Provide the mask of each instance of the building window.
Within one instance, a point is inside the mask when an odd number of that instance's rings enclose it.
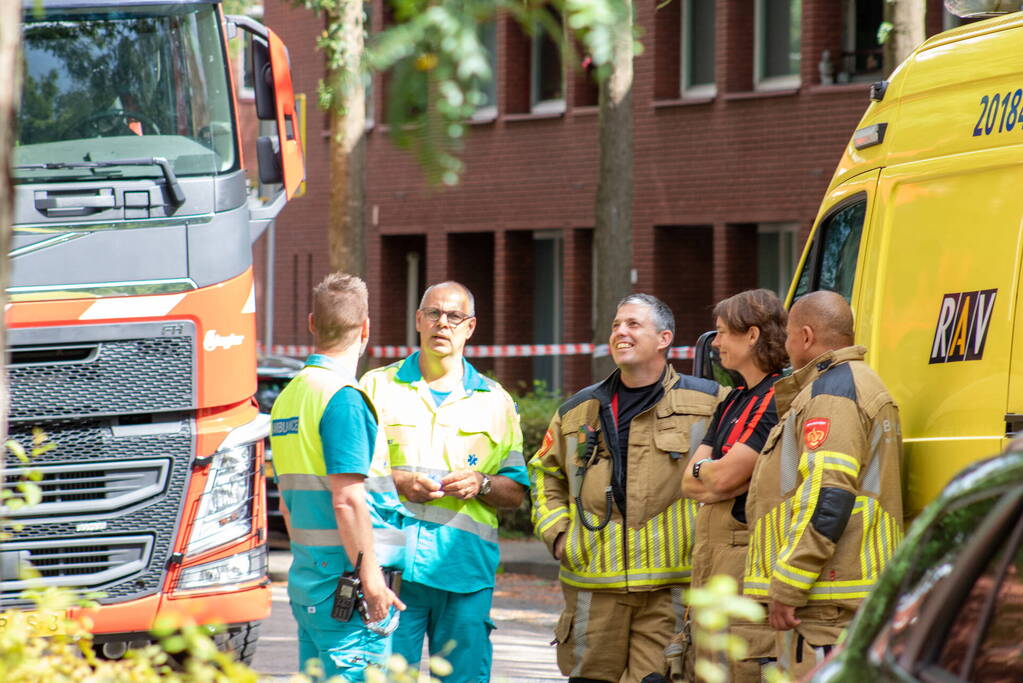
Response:
[[[681,90],[684,97],[713,97],[716,91],[715,84],[715,0],[684,0],[681,27]]]
[[[530,79],[531,87],[531,112],[536,113],[563,112],[565,107],[562,61],[557,39],[541,26],[536,26],[533,34],[530,59],[531,69]],[[561,14],[553,11],[551,13],[558,28],[562,27]]]
[[[844,0],[843,13],[843,50],[840,61],[836,66],[835,80],[839,83],[845,83],[853,81],[871,81],[880,78],[883,62],[883,49],[877,42],[878,30],[884,20],[883,0]]]
[[[757,89],[778,89],[799,87],[799,77],[801,41],[801,0],[756,0],[755,13],[755,72]]]
[[[782,298],[786,296],[794,271],[799,259],[798,224],[792,223],[766,223],[757,225],[757,286],[774,291]]]
[[[557,344],[562,342],[562,236],[560,231],[534,231],[533,254],[533,344]],[[533,378],[543,383],[548,391],[559,393],[562,388],[562,357],[558,355],[533,357]]]
[[[473,116],[473,121],[491,121],[496,118],[497,110],[496,85],[497,73],[497,55],[496,20],[491,20],[479,24],[477,28],[479,39],[486,51],[491,77],[487,82],[478,84],[484,100],[479,103]]]

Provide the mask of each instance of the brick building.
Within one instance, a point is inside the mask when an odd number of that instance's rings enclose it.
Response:
[[[674,309],[678,323],[676,344],[688,345],[713,324],[710,311],[715,301],[751,286],[785,289],[830,176],[868,101],[869,83],[882,77],[875,38],[884,0],[677,0],[657,10],[658,0],[637,0],[635,21],[642,29],[643,54],[635,59],[633,252],[634,290],[654,293]],[[374,344],[415,344],[410,321],[425,283],[457,278],[475,291],[479,316],[476,345],[592,341],[593,207],[597,182],[597,92],[583,71],[561,63],[550,42],[526,35],[511,18],[501,17],[485,33],[493,49],[496,78],[489,106],[480,109],[471,126],[464,155],[467,171],[456,188],[428,187],[412,157],[393,146],[384,127],[384,79],[375,78],[367,137],[368,276]],[[327,117],[310,108],[307,135],[308,193],[287,207],[276,224],[272,342],[280,344],[309,344],[305,323],[310,287],[327,272]],[[265,0],[265,19],[290,47],[295,88],[314,101],[323,61],[313,42],[323,25],[319,17],[284,0]],[[536,377],[569,392],[591,381],[588,356],[476,360],[508,386]],[[938,0],[928,0],[928,35],[944,29],[951,23]],[[382,29],[383,0],[372,0],[372,30]],[[260,240],[257,263],[265,263],[266,238]],[[266,282],[265,265],[259,266],[257,277]]]

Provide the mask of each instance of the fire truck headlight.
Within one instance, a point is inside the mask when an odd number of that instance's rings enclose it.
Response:
[[[267,548],[265,544],[248,551],[219,560],[183,569],[177,583],[177,590],[190,590],[222,585],[242,583],[260,579],[267,573]]]
[[[251,531],[253,522],[253,488],[255,455],[253,443],[219,450],[213,455],[205,488],[200,498],[198,511],[186,553],[192,555],[243,537]]]

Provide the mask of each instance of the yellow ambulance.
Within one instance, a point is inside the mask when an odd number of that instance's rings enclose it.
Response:
[[[868,347],[867,361],[880,373],[900,407],[905,448],[908,495],[905,511],[913,517],[967,463],[999,452],[1011,437],[1023,430],[1023,293],[1020,286],[1023,267],[1023,11],[941,33],[924,43],[884,82],[873,85],[870,104],[833,177],[789,291],[789,301],[817,288],[838,291],[849,299],[856,314],[856,341]]]

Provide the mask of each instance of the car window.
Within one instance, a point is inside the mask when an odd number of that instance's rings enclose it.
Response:
[[[867,204],[866,197],[843,206],[824,219],[815,233],[814,241],[799,277],[795,294],[797,298],[811,291],[822,290],[835,291],[850,300],[852,292]]]
[[[891,618],[876,640],[872,650],[875,656],[896,658],[903,652],[912,630],[928,597],[951,575],[955,562],[983,520],[998,502],[1002,491],[989,491],[981,497],[964,500],[950,506],[948,510],[933,522],[922,538],[915,553],[905,556],[909,562]]]
[[[939,658],[939,666],[949,672],[954,673],[964,680],[993,681],[1023,681],[1023,588],[1023,551],[1019,545],[1023,524],[1022,518],[977,578],[950,628]]]

